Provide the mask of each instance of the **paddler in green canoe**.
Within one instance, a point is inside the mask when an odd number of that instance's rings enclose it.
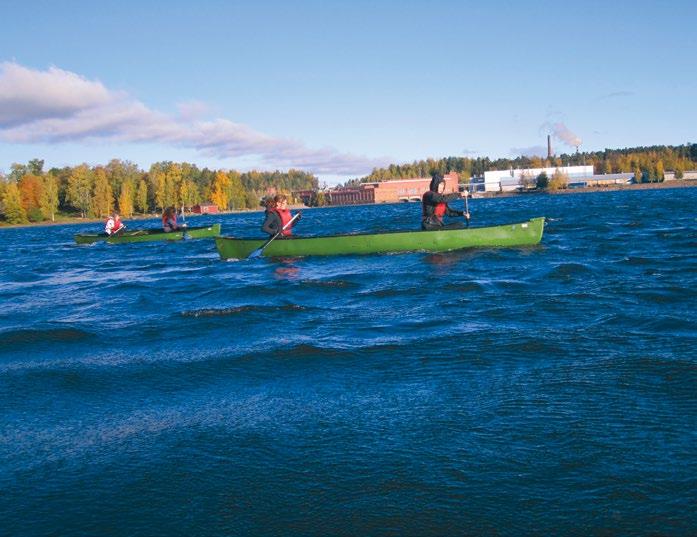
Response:
[[[288,208],[287,197],[281,193],[271,198],[269,198],[266,203],[265,220],[261,230],[273,237],[279,234],[278,238],[289,238],[292,234],[291,227],[301,219],[300,214],[291,225],[288,225],[292,218],[291,212]]]
[[[430,231],[456,229],[460,229],[466,226],[461,222],[456,222],[445,224],[443,220],[443,216],[454,217],[464,216],[469,223],[470,216],[469,212],[451,209],[446,202],[457,200],[462,196],[456,192],[448,194],[444,194],[445,188],[445,183],[444,176],[438,172],[433,172],[429,190],[422,195],[422,230]]]
[[[117,211],[114,211],[108,218],[105,223],[104,233],[108,236],[114,235],[125,229],[126,226],[121,222],[120,217]]]
[[[172,206],[170,207],[167,207],[163,213],[162,220],[162,227],[165,232],[171,232],[180,230],[182,226],[177,225],[176,209]]]

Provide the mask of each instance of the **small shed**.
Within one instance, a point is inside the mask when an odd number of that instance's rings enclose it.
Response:
[[[197,214],[217,214],[219,211],[217,205],[212,203],[204,203],[202,204],[198,204],[192,207],[192,213]]]

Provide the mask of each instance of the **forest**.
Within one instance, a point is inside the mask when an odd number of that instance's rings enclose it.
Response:
[[[261,198],[271,192],[284,193],[290,196],[296,190],[316,190],[319,182],[314,175],[297,170],[265,172],[261,171],[244,172],[202,169],[190,163],[159,162],[152,165],[147,172],[131,162],[115,159],[103,166],[91,166],[84,164],[72,167],[54,168],[44,171],[44,160],[34,159],[25,164],[13,164],[9,173],[0,177],[0,217],[7,224],[22,224],[30,222],[53,221],[67,217],[102,218],[116,210],[125,218],[138,214],[145,215],[157,213],[170,206],[190,208],[199,203],[211,201],[222,210],[258,209]]]
[[[503,158],[494,160],[487,157],[470,158],[464,157],[452,157],[422,160],[400,165],[393,164],[385,168],[374,169],[371,174],[364,177],[350,180],[344,186],[354,186],[360,183],[428,176],[434,171],[445,173],[456,171],[460,176],[460,181],[466,183],[474,176],[481,176],[485,171],[494,170],[538,168],[583,165],[593,165],[595,174],[632,173],[646,181],[662,181],[664,171],[674,171],[678,180],[685,171],[697,169],[697,144],[686,144],[679,146],[655,146],[618,149],[606,149],[602,151],[562,154],[549,159],[537,157],[519,157],[512,159]]]
[[[8,174],[0,174],[0,221],[9,224],[48,221],[69,217],[102,218],[117,209],[124,218],[157,213],[170,206],[190,208],[199,203],[212,201],[222,210],[258,209],[261,198],[270,193],[286,193],[294,203],[294,193],[301,190],[315,191],[311,205],[324,205],[324,199],[317,177],[309,172],[291,169],[285,172],[219,170],[201,169],[194,164],[165,161],[154,163],[146,172],[132,162],[114,159],[105,165],[91,166],[87,164],[44,170],[44,160],[34,159],[25,164],[13,164]],[[463,184],[489,170],[514,168],[519,169],[552,167],[572,165],[593,165],[595,174],[633,173],[638,182],[663,181],[665,171],[673,171],[679,180],[685,171],[697,169],[697,143],[677,146],[665,145],[562,154],[548,159],[537,157],[519,157],[511,159],[452,157],[422,160],[373,169],[369,175],[349,180],[342,186],[351,187],[361,183],[428,176],[434,171],[458,173]],[[556,183],[551,177],[549,186]]]

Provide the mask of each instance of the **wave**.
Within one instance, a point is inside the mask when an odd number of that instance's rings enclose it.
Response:
[[[40,343],[66,343],[87,341],[96,337],[93,333],[79,329],[71,328],[54,328],[50,329],[21,329],[5,331],[0,333],[0,348],[15,345],[22,345]]]
[[[308,309],[307,307],[295,304],[289,304],[285,305],[275,306],[251,305],[247,305],[224,308],[211,308],[194,310],[181,312],[181,315],[185,317],[216,317],[229,316],[252,312],[264,312],[262,313],[275,312],[304,311]]]

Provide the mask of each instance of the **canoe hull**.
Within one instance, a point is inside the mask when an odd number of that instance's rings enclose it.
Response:
[[[317,237],[278,239],[274,241],[264,250],[263,255],[269,257],[289,257],[339,255],[352,255],[419,251],[440,252],[475,247],[504,247],[527,246],[538,244],[542,237],[544,225],[544,217],[532,219],[526,222],[496,226],[456,230],[395,232],[389,233],[344,235]],[[216,237],[216,246],[222,259],[242,259],[264,244],[264,239],[238,239],[227,237]]]
[[[79,234],[75,235],[75,239],[78,244],[90,244],[96,242],[104,242],[115,244],[160,241],[173,241],[185,239],[185,233],[187,238],[197,239],[200,238],[212,238],[218,236],[221,230],[221,224],[217,223],[210,226],[195,227],[189,228],[185,231],[177,231],[168,233],[158,230],[144,230],[128,231],[112,236],[108,236],[101,234]]]

